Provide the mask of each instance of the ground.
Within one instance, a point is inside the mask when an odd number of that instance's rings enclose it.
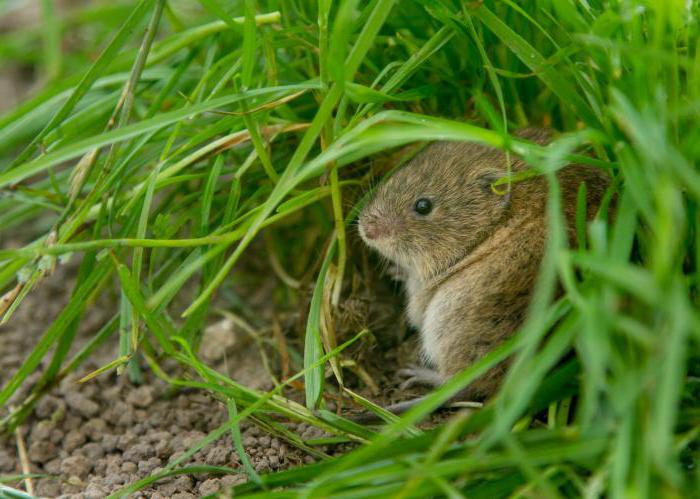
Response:
[[[66,378],[37,404],[32,414],[15,435],[0,436],[0,476],[30,472],[51,476],[33,479],[35,495],[46,497],[100,498],[165,466],[226,420],[227,412],[223,404],[203,391],[176,390],[157,378],[146,368],[142,385],[135,385],[124,375],[111,371],[84,383],[76,382],[79,378],[114,359],[118,350],[116,336],[109,340],[75,373]],[[0,357],[0,384],[4,385],[19,367],[63,305],[74,284],[77,262],[62,265],[29,296],[8,323],[0,328],[3,353]],[[258,345],[227,320],[212,320],[205,334],[200,354],[203,360],[244,385],[263,390],[273,387],[262,361]],[[241,473],[223,476],[204,475],[175,477],[159,481],[135,497],[194,497],[209,494],[247,480],[229,434],[192,456],[191,463],[241,468]],[[383,404],[411,395],[397,390],[399,380],[395,374],[399,364],[407,362],[414,342],[409,339],[353,352],[381,390],[373,393],[363,382],[350,380],[365,395]],[[269,435],[251,423],[244,422],[241,427],[245,447],[256,470],[262,474],[314,461],[314,457],[284,441]],[[83,321],[74,350],[91,338],[115,310],[107,292],[105,300],[94,304]],[[49,357],[1,413],[21,401],[48,363]],[[316,429],[289,421],[283,424],[304,437],[319,436]],[[400,295],[393,296],[394,320],[400,316]],[[163,366],[171,374],[180,372],[175,364],[166,361]],[[347,447],[331,448],[326,446],[320,449],[331,454],[344,451]],[[302,390],[295,390],[285,394],[301,401]],[[26,459],[22,459],[18,444],[26,447]],[[272,370],[279,372],[278,362],[273,362]]]

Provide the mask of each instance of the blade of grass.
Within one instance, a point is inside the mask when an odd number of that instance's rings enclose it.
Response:
[[[65,119],[84,95],[89,91],[95,81],[107,68],[115,56],[133,33],[134,29],[141,21],[145,13],[150,7],[153,0],[141,0],[136,6],[107,46],[83,77],[69,98],[44,127],[32,140],[28,146],[18,155],[11,165],[12,170],[26,161],[33,153],[36,147],[40,142],[54,127]]]

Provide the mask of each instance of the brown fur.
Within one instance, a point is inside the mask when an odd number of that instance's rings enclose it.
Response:
[[[378,188],[373,198],[359,217],[360,234],[367,243],[400,268],[405,280],[407,295],[407,315],[412,325],[420,330],[423,355],[426,362],[436,367],[443,380],[471,364],[514,333],[524,320],[542,259],[547,237],[546,205],[548,189],[545,177],[537,177],[513,184],[510,195],[495,194],[490,183],[506,174],[506,161],[503,152],[481,145],[461,142],[437,142],[429,146]],[[577,193],[580,183],[585,182],[587,187],[588,219],[595,214],[608,183],[607,176],[596,168],[570,164],[558,173],[563,205],[572,244],[575,240],[574,223]],[[506,366],[499,366],[471,385],[470,396],[487,397],[498,388]],[[549,132],[540,128],[521,131],[520,136],[543,144],[549,141]],[[434,209],[426,217],[413,212],[414,201],[423,197],[432,199]],[[512,170],[517,172],[528,167],[522,160],[511,158]],[[367,237],[367,230],[380,231],[384,236],[371,239]]]

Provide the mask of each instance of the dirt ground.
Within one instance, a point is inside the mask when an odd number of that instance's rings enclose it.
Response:
[[[38,403],[30,417],[15,435],[0,436],[0,476],[31,472],[49,476],[33,479],[34,494],[41,497],[101,498],[123,486],[158,471],[224,422],[228,414],[223,404],[201,391],[175,391],[144,368],[144,383],[138,386],[131,383],[126,375],[118,376],[113,370],[84,383],[76,383],[77,379],[114,359],[118,350],[116,336],[109,340],[75,373],[65,379]],[[77,264],[62,265],[30,295],[7,324],[0,327],[0,384],[4,385],[19,367],[63,305],[73,285]],[[200,354],[205,361],[244,385],[263,390],[271,389],[272,385],[255,342],[243,340],[242,333],[227,320],[219,320],[206,329]],[[172,498],[182,499],[207,495],[247,480],[229,434],[192,456],[189,463],[232,467],[242,472],[226,476],[188,475],[164,479],[133,497]],[[245,421],[241,426],[244,445],[256,470],[261,474],[313,462],[314,457]],[[408,396],[397,391],[396,368],[411,354],[408,340],[389,348],[378,346],[358,352],[363,366],[380,387],[380,394],[372,393],[364,383],[354,381],[356,388],[380,404]],[[97,303],[87,312],[74,348],[86,342],[114,312],[114,303]],[[8,405],[0,410],[1,419],[9,407],[19,402],[47,365],[47,359]],[[287,427],[305,438],[319,436],[317,429],[286,421]],[[178,372],[177,366],[166,362],[164,366],[172,375]],[[285,393],[301,401],[302,391]],[[22,461],[18,444],[26,448],[26,460]],[[323,451],[333,454],[344,449],[324,447]],[[13,483],[15,487],[25,489],[27,483]],[[400,316],[400,305],[396,302],[395,313]],[[275,363],[271,369],[280,371]]]

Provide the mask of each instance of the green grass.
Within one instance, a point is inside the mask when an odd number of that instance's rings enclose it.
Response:
[[[77,283],[65,307],[0,394],[3,406],[52,351],[48,367],[27,398],[0,422],[3,430],[12,430],[25,419],[38,399],[110,337],[120,336],[110,368],[138,377],[138,358],[171,384],[208,390],[228,405],[230,421],[165,469],[162,474],[214,471],[177,467],[204,445],[230,432],[246,464],[237,423],[246,418],[318,457],[319,463],[261,477],[246,465],[251,481],[235,491],[265,497],[690,497],[700,489],[700,266],[700,8],[696,1],[388,1],[219,0],[95,2],[70,14],[52,15],[53,1],[44,0],[42,26],[0,35],[0,64],[16,62],[35,68],[41,87],[0,118],[0,237],[31,223],[46,229],[43,236],[21,249],[0,248],[0,292],[5,293],[4,322],[52,267],[74,252],[82,255]],[[340,338],[323,317],[348,295],[347,284],[357,272],[349,229],[373,174],[382,171],[397,146],[433,139],[477,141],[520,155],[550,182],[550,239],[530,315],[518,335],[460,374],[410,412],[378,429],[359,426],[325,410],[326,396],[344,392],[339,357],[347,346],[369,340],[365,330]],[[285,272],[314,278],[303,348],[291,359],[295,374],[267,394],[247,388],[205,366],[195,354],[216,294],[244,275],[252,244],[263,234]],[[593,222],[578,221],[578,234],[588,236],[579,248],[567,248],[554,171],[573,159],[609,170],[614,179],[607,201]],[[458,417],[427,433],[415,427],[428,413],[508,355],[515,359],[501,393],[471,417]],[[69,350],[87,306],[116,285],[120,301],[110,322],[73,358]],[[306,422],[359,445],[355,451],[334,460],[276,423],[278,417]],[[528,124],[549,125],[563,132],[547,149],[510,138],[510,132]],[[278,281],[273,306],[301,310],[305,294],[288,279]],[[184,368],[182,379],[172,379],[158,367],[165,356],[177,360]],[[305,405],[286,399],[290,382],[304,377]],[[74,32],[88,40],[56,48],[56,40]],[[151,477],[128,488],[135,491],[158,477]],[[259,280],[276,279],[273,265]],[[239,296],[236,306],[247,311],[246,296]]]

